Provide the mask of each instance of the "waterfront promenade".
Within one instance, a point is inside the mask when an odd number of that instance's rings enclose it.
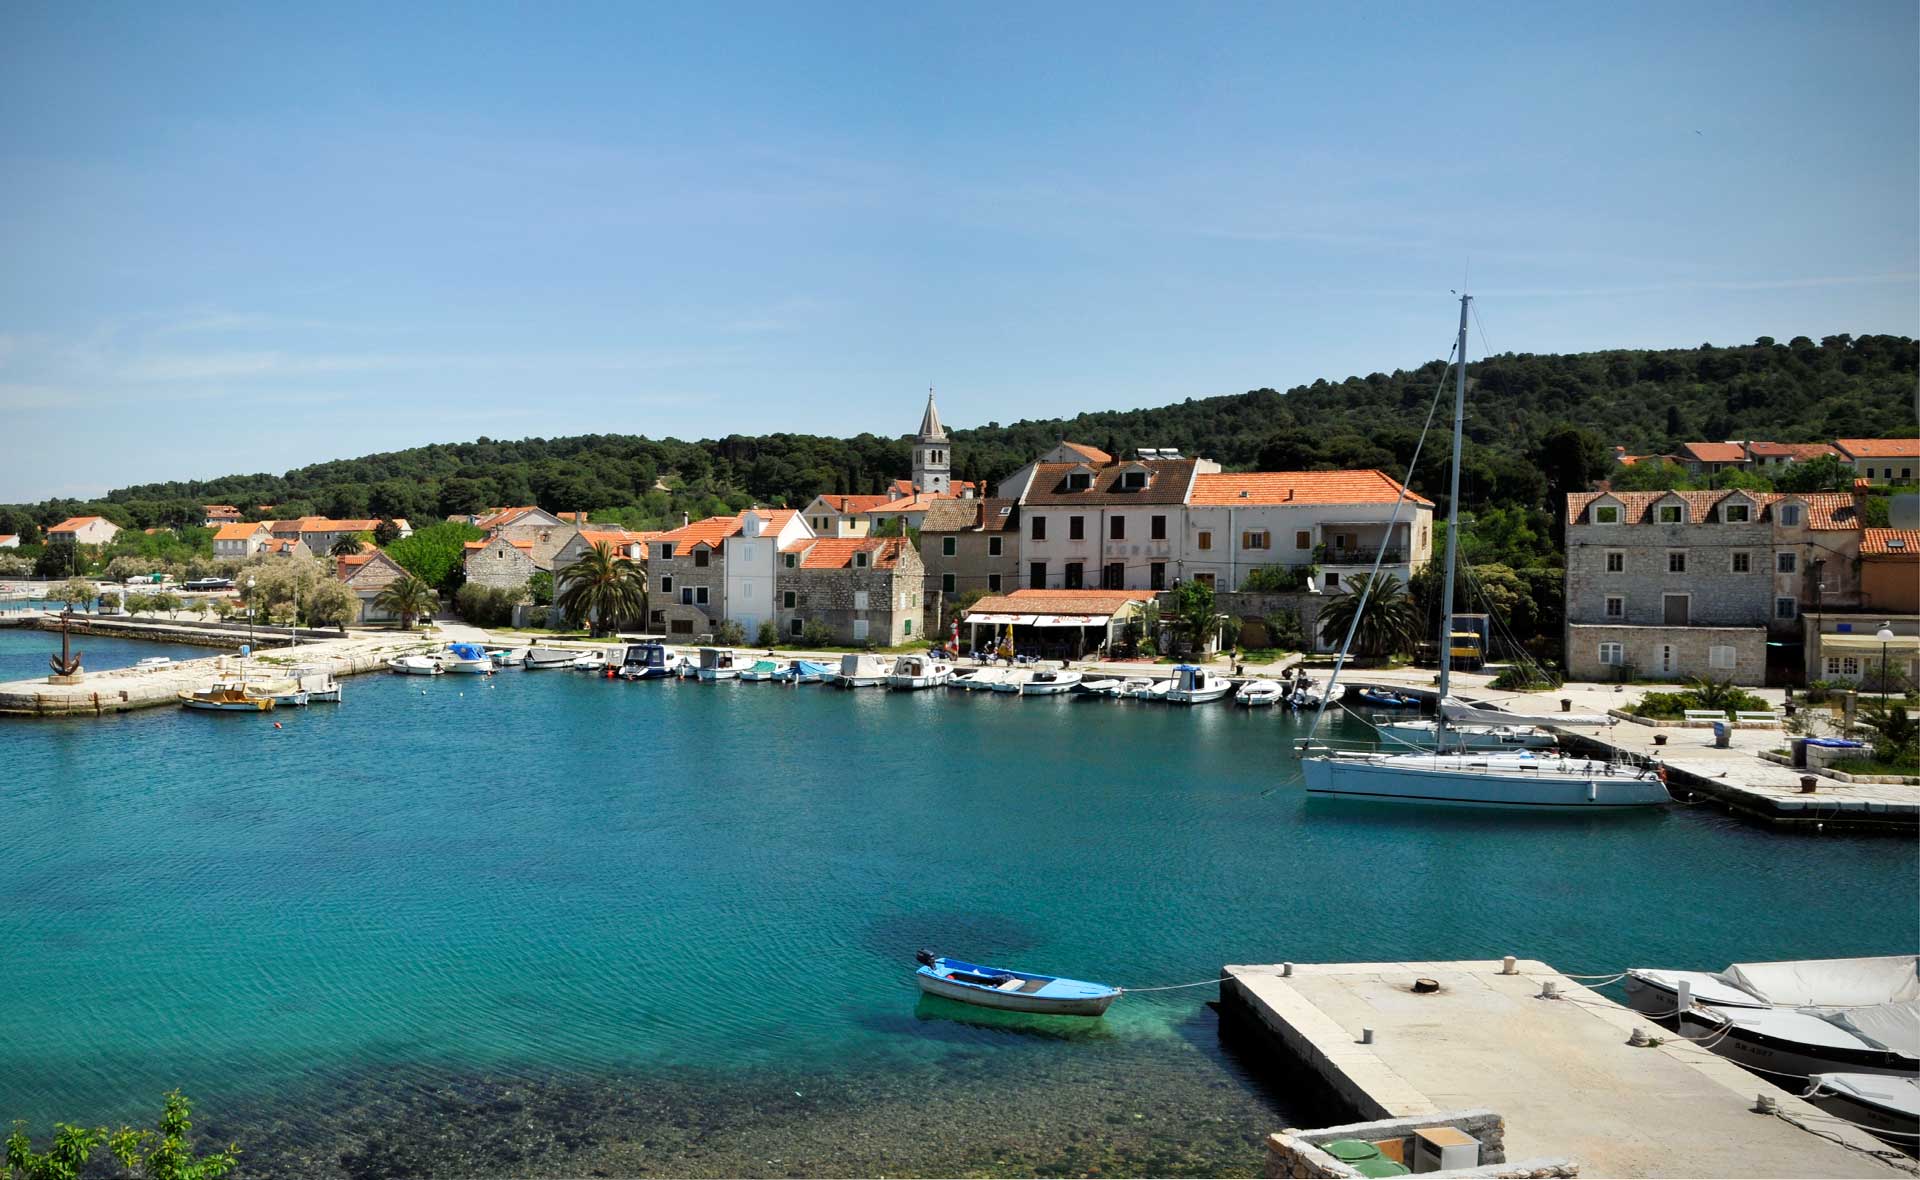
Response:
[[[1584,1175],[1615,1177],[1858,1177],[1908,1175],[1885,1160],[1886,1146],[1731,1062],[1676,1037],[1646,1048],[1628,1044],[1634,1028],[1664,1036],[1653,1023],[1540,961],[1520,960],[1510,975],[1499,960],[1228,966],[1221,1000],[1246,1018],[1251,1034],[1292,1070],[1328,1088],[1360,1119],[1384,1119],[1487,1108],[1502,1116],[1508,1160],[1571,1159]],[[1754,1113],[1761,1093],[1778,1102],[1780,1115]],[[1438,982],[1437,992],[1413,992],[1417,977]],[[1557,987],[1559,999],[1542,997],[1546,982]]]

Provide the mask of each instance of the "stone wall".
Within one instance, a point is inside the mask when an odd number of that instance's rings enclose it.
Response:
[[[538,567],[533,555],[501,537],[490,538],[485,547],[466,550],[464,565],[468,582],[479,586],[507,590],[524,590]]]
[[[896,568],[779,569],[775,584],[775,616],[783,637],[794,638],[794,624],[822,623],[833,631],[836,646],[893,646],[923,637],[922,569],[917,561],[904,561]],[[867,623],[866,635],[856,635],[855,622],[863,620]],[[788,594],[793,595],[793,606],[787,606]],[[858,605],[864,593],[866,606]]]
[[[1763,626],[1727,627],[1688,627],[1581,625],[1568,624],[1567,661],[1569,680],[1610,682],[1621,677],[1620,667],[1600,663],[1599,650],[1602,643],[1621,643],[1624,661],[1636,678],[1681,680],[1691,677],[1726,680],[1742,685],[1760,685],[1765,682],[1767,629]],[[1735,663],[1731,669],[1711,667],[1709,648],[1728,645],[1734,649]],[[1663,647],[1672,649],[1671,664],[1662,662]]]
[[[944,575],[952,574],[954,583],[953,589],[944,591],[945,598],[950,601],[972,592],[995,594],[1008,593],[1024,585],[1020,571],[1018,534],[1010,531],[987,532],[961,531],[950,533],[923,533],[920,540],[920,557],[925,569],[924,587],[928,597],[943,592]],[[955,542],[955,555],[944,555],[944,542],[950,539]],[[1001,553],[994,556],[990,551],[993,541],[999,541]]]
[[[1339,643],[1323,644],[1318,639],[1319,617],[1330,597],[1324,594],[1236,591],[1216,593],[1216,605],[1220,613],[1244,620],[1263,619],[1282,610],[1290,610],[1297,614],[1315,651],[1338,650]],[[1162,599],[1162,618],[1167,618],[1168,600]],[[1242,638],[1242,647],[1250,646],[1247,636]]]
[[[1567,528],[1566,609],[1568,623],[1644,627],[1664,626],[1667,595],[1688,595],[1688,626],[1765,628],[1772,623],[1775,557],[1772,526],[1757,520],[1745,523],[1639,524],[1572,523]],[[1670,552],[1685,551],[1685,572],[1669,572]],[[1615,617],[1606,614],[1608,596],[1621,597],[1623,614]],[[1618,553],[1622,570],[1607,569],[1609,553]],[[1736,554],[1746,554],[1746,571],[1733,570]]]
[[[1290,1129],[1267,1136],[1265,1175],[1273,1180],[1357,1176],[1361,1174],[1322,1149],[1322,1145],[1339,1140],[1352,1140],[1391,1145],[1383,1151],[1390,1159],[1397,1150],[1400,1162],[1411,1168],[1413,1164],[1412,1136],[1417,1129],[1440,1126],[1457,1129],[1481,1143],[1479,1168],[1426,1173],[1430,1175],[1505,1175],[1504,1120],[1499,1114],[1486,1108],[1456,1112],[1382,1119],[1311,1130]],[[1568,1161],[1545,1161],[1546,1166],[1572,1168]],[[1543,1175],[1576,1175],[1577,1169],[1565,1171],[1545,1171]],[[1518,1174],[1535,1175],[1530,1169]]]
[[[672,636],[684,637],[711,634],[718,623],[727,617],[725,597],[726,567],[724,549],[710,549],[706,566],[698,565],[693,551],[677,552],[672,559],[648,558],[647,573],[651,589],[648,630]],[[700,589],[706,590],[706,602],[687,601],[698,598]]]

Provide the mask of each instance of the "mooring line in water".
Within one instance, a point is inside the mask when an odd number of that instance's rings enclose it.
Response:
[[[1152,992],[1174,990],[1218,984],[1232,980],[1232,976],[1224,976],[1218,978],[1174,985],[1130,988],[1123,987],[1116,990],[1124,994],[1138,992]]]

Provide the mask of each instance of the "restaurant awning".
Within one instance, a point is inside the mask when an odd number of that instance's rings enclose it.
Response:
[[[961,621],[971,624],[1058,627],[1085,627],[1106,625],[1112,617],[1112,613],[1099,613],[1060,615],[1041,615],[986,613],[975,612],[966,614]]]
[[[1819,642],[1822,650],[1860,651],[1880,651],[1883,642],[1871,634],[1854,634],[1822,633]],[[1889,652],[1920,651],[1920,636],[1906,635],[1895,635],[1884,644]]]
[[[1017,614],[987,613],[967,613],[962,620],[970,624],[1005,625],[1033,625],[1040,616]]]

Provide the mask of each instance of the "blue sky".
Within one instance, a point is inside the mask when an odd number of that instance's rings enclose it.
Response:
[[[1920,328],[1915,5],[1856,2],[1832,5],[1299,6],[1289,5],[455,6],[10,4],[0,9],[0,178],[0,501],[87,494],[134,482],[268,470],[427,442],[604,431],[699,437],[735,432],[906,433],[932,383],[950,425],[1152,404],[1420,364],[1449,347],[1452,289],[1471,282],[1484,323],[1472,351],[1570,351]]]

